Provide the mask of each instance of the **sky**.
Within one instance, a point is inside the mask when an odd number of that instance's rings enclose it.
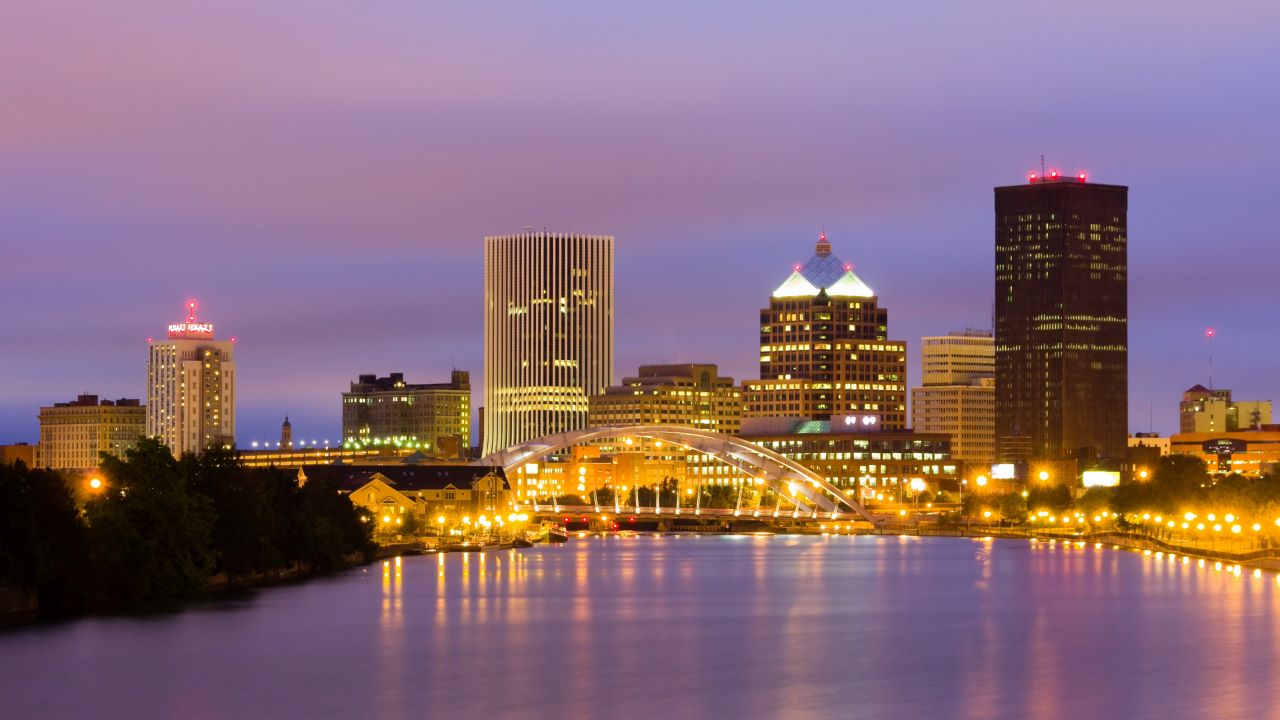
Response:
[[[1214,327],[1213,383],[1245,399],[1280,399],[1276,166],[1280,166],[1279,3],[1257,1],[895,2],[515,2],[140,0],[65,2],[6,0],[0,39],[0,443],[38,440],[37,408],[87,392],[113,398],[145,396],[146,339],[182,318],[186,298],[199,298],[202,318],[237,339],[238,442],[275,438],[286,413],[300,439],[340,437],[340,393],[360,373],[404,372],[409,382],[444,382],[451,367],[471,370],[478,406],[482,361],[482,238],[532,227],[616,236],[616,378],[650,362],[711,361],[738,379],[757,377],[758,311],[795,262],[806,260],[821,229],[889,310],[889,336],[909,342],[909,383],[919,376],[919,337],[990,324],[994,257],[993,186],[1019,183],[1039,162],[1130,188],[1130,429],[1175,432],[1180,392],[1209,379],[1206,328]]]

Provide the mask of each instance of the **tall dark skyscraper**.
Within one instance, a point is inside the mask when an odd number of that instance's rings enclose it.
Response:
[[[995,188],[995,279],[996,433],[999,453],[1004,460],[1124,457],[1127,432],[1127,187],[1091,183],[1084,173],[1070,177],[1051,170],[1045,178],[1030,174],[1027,184]]]

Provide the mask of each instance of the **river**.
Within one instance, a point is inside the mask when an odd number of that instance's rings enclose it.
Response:
[[[0,632],[0,716],[7,718],[1058,718],[1280,718],[1280,581],[1273,573],[1231,572],[1208,563],[1065,543],[945,538],[769,536],[646,536],[572,539],[567,545],[479,554],[409,557],[157,616],[93,618]]]

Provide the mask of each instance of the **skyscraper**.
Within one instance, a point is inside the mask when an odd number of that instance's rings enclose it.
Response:
[[[912,426],[915,431],[946,433],[951,436],[952,457],[977,466],[989,465],[995,461],[995,373],[994,344],[991,332],[967,330],[943,336],[923,337],[921,349],[922,386],[913,388],[911,406]]]
[[[167,341],[149,338],[146,431],[147,436],[158,438],[177,455],[189,452],[200,453],[212,444],[234,444],[235,426],[235,366],[233,353],[235,338],[225,341],[215,340],[213,324],[196,320],[197,302],[191,299],[186,306],[188,314],[185,321],[169,325]]]
[[[887,309],[878,306],[878,299],[872,289],[855,274],[852,267],[834,255],[824,232],[819,238],[814,255],[803,265],[796,265],[786,280],[771,294],[769,306],[760,311],[760,379],[743,381],[747,418],[785,417],[827,421],[838,415],[843,421],[894,430],[906,428],[906,342],[887,339]]]
[[[488,453],[541,436],[584,428],[588,419],[588,397],[602,393],[612,382],[613,354],[613,236],[552,233],[542,231],[484,238],[484,372],[483,453]]]
[[[1090,183],[1084,173],[1067,177],[1053,170],[1043,179],[1032,172],[1026,184],[995,188],[995,315],[997,443],[1003,460],[1089,458],[1093,456],[1123,458],[1127,434],[1127,187]]]

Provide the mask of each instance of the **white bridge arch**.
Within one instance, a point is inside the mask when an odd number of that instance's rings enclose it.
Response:
[[[803,512],[819,509],[833,517],[849,511],[870,522],[878,522],[859,503],[821,476],[801,464],[756,444],[733,436],[689,427],[668,425],[633,426],[591,428],[543,437],[492,453],[477,461],[475,465],[502,466],[508,475],[525,463],[536,462],[547,456],[575,445],[608,438],[647,438],[685,447],[722,461],[763,482]]]

